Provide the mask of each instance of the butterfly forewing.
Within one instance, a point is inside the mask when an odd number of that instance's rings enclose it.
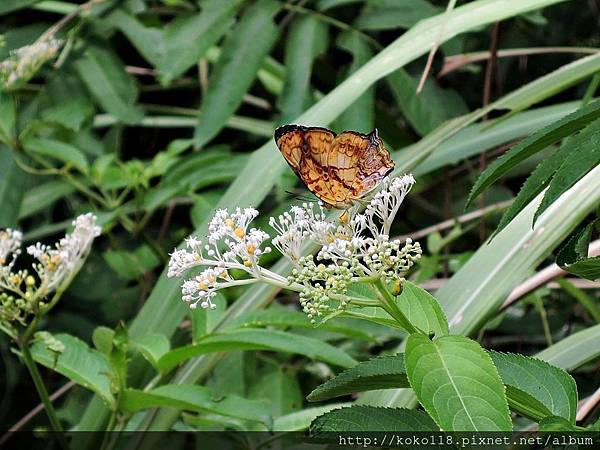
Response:
[[[330,130],[318,127],[306,127],[295,125],[287,125],[276,129],[275,140],[283,156],[297,175],[312,193],[329,206],[343,208],[350,206],[375,187],[394,166],[389,154],[375,132],[368,135],[350,131],[337,135]]]

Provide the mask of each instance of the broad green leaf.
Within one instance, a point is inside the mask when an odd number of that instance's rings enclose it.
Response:
[[[253,311],[238,317],[227,324],[227,329],[240,328],[253,328],[273,326],[287,328],[287,327],[298,328],[315,329],[315,325],[311,323],[306,314],[298,311],[291,311],[287,309],[279,308],[271,308],[266,310]],[[334,319],[318,325],[318,329],[338,333],[355,338],[367,340],[373,340],[373,337],[355,326],[354,321],[342,320]]]
[[[14,145],[16,130],[16,111],[13,96],[6,92],[0,90],[0,141],[10,146]]]
[[[577,387],[573,378],[566,372],[539,359],[513,354],[493,352],[489,353],[506,387],[506,393],[510,408],[537,421],[550,416],[559,416],[574,424],[575,421],[577,402]]]
[[[577,332],[565,338],[549,347],[536,355],[537,358],[544,360],[553,365],[569,371],[573,370],[583,365],[600,357],[600,348],[597,344],[600,338],[600,325],[596,325]]]
[[[269,425],[271,421],[268,407],[264,402],[254,401],[231,395],[219,398],[209,389],[203,386],[179,384],[180,385],[168,384],[149,391],[142,391],[128,388],[122,395],[120,406],[125,412],[134,412],[155,407],[165,407],[174,408],[197,412],[211,413],[248,420],[259,421]]]
[[[84,154],[77,148],[72,145],[61,141],[43,138],[28,138],[23,144],[26,150],[31,153],[53,158],[77,169],[84,174],[88,172],[89,168],[88,162]]]
[[[111,51],[99,46],[92,46],[87,48],[81,57],[75,61],[75,66],[80,77],[96,101],[104,110],[113,115],[126,124],[132,124],[141,120],[143,116],[142,111],[134,105],[137,98],[137,87],[134,79],[126,72],[125,67],[118,57]]]
[[[563,269],[573,274],[593,281],[600,278],[600,256],[588,257],[588,249],[593,230],[597,220],[595,220],[573,234],[559,252],[556,259],[556,263]]]
[[[170,343],[166,336],[159,334],[148,334],[143,336],[139,337],[134,340],[132,338],[131,342],[142,354],[146,360],[152,364],[152,366],[159,370],[159,361],[162,356],[169,352],[171,348]]]
[[[383,356],[362,362],[353,367],[342,372],[333,378],[327,381],[312,391],[307,397],[307,401],[321,401],[336,397],[369,390],[409,387],[406,373],[404,365],[404,358],[402,354],[391,356]]]
[[[534,216],[534,222],[556,199],[570,188],[582,177],[592,169],[600,164],[600,113],[599,118],[592,122],[575,135],[565,141],[564,146],[568,148],[566,157],[552,179]],[[600,111],[600,101],[598,101],[598,110]]]
[[[89,100],[80,96],[76,96],[69,99],[44,110],[41,115],[44,120],[49,122],[58,124],[73,131],[79,131],[85,122],[89,120],[93,114],[94,109]]]
[[[336,403],[318,407],[304,408],[302,410],[295,412],[276,418],[273,423],[273,431],[302,431],[308,429],[311,423],[315,418],[324,414],[334,409],[350,406],[352,405],[349,403]]]
[[[462,336],[444,336],[432,341],[425,335],[413,334],[408,337],[405,353],[405,362],[408,379],[420,402],[428,413],[444,431],[512,431],[512,426],[507,401],[501,379],[489,355],[474,341]]]
[[[235,13],[243,1],[239,0],[224,1],[220,0],[207,0],[202,3],[202,10],[199,14],[178,18],[168,24],[164,31],[165,47],[164,54],[158,66],[163,84],[168,84],[200,60],[211,46],[215,44],[231,27]]]
[[[105,355],[109,355],[112,351],[113,347],[113,341],[115,337],[115,331],[112,329],[104,326],[100,326],[95,328],[92,336],[92,340],[96,349]]]
[[[256,400],[261,400],[271,406],[271,416],[276,417],[291,413],[293,411],[301,409],[303,397],[297,378],[293,372],[285,371],[277,367],[265,374],[260,374],[258,381],[249,389],[248,398]]]
[[[293,23],[286,41],[285,52],[285,64],[286,70],[283,90],[278,101],[279,108],[282,112],[282,122],[286,123],[292,120],[302,113],[306,108],[312,104],[311,77],[313,63],[317,56],[326,50],[328,41],[328,28],[323,22],[309,15],[304,15],[297,18]]]
[[[254,329],[256,330],[237,330],[221,334],[217,334],[206,337],[196,344],[186,346],[175,349],[161,357],[159,361],[159,367],[165,371],[169,371],[181,362],[201,354],[234,350],[267,350],[298,354],[343,367],[351,367],[356,364],[355,360],[342,351],[326,343],[312,338],[279,331]]]
[[[6,147],[0,145],[0,227],[17,227],[19,216],[24,195],[28,174],[19,168],[13,157],[13,152]]]
[[[361,12],[354,24],[357,28],[367,30],[383,30],[401,28],[410,28],[421,20],[428,17],[442,12],[442,8],[433,5],[426,0],[372,0],[367,2],[367,5]]]
[[[422,136],[427,134],[448,119],[467,113],[468,109],[463,99],[454,91],[440,88],[434,80],[427,80],[422,91],[417,94],[418,80],[412,76],[404,69],[400,69],[386,77],[392,92],[403,114],[414,129]]]
[[[370,432],[374,431],[397,432],[410,432],[439,431],[439,429],[431,418],[423,412],[414,410],[365,406],[354,406],[333,410],[318,417],[312,422],[310,429],[311,435],[318,437],[320,433],[335,432]]]
[[[372,131],[375,127],[375,88],[371,87],[340,115],[336,121],[335,125],[339,131],[346,130],[354,130],[366,133]],[[352,56],[352,61],[347,70],[346,78],[358,70],[372,58],[373,54],[371,48],[364,38],[357,33],[349,31],[342,32],[337,40],[337,46],[349,52]]]
[[[19,211],[19,219],[22,220],[44,210],[62,198],[74,192],[75,188],[66,182],[59,180],[54,180],[43,183],[29,189],[25,193]]]
[[[230,33],[223,45],[221,54],[210,79],[206,95],[202,100],[198,124],[194,136],[194,144],[196,148],[201,148],[215,136],[224,126],[227,119],[232,115],[242,102],[244,96],[250,87],[265,57],[270,51],[278,36],[278,30],[273,21],[273,16],[280,9],[280,4],[273,0],[260,0],[247,10],[237,26]]]
[[[111,381],[115,375],[106,357],[99,352],[88,347],[86,343],[75,337],[65,334],[58,334],[53,336],[64,345],[64,351],[58,354],[49,350],[42,342],[36,342],[31,348],[32,355],[35,361],[61,374],[82,386],[95,392],[109,405],[113,405],[115,400],[111,390]]]
[[[505,174],[512,168],[522,161],[528,158],[539,151],[555,143],[581,129],[585,127],[591,122],[600,117],[600,101],[596,101],[561,119],[543,128],[513,147],[507,152],[499,158],[494,161],[480,176],[474,185],[469,196],[467,205],[471,203],[481,192]]]
[[[400,309],[415,326],[426,333],[433,333],[437,336],[447,335],[449,331],[446,317],[439,303],[431,294],[408,281],[402,281],[402,293],[397,297],[396,303]]]

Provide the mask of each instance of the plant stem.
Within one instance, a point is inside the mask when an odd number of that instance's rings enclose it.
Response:
[[[39,372],[31,354],[29,349],[28,342],[20,346],[22,358],[32,378],[37,391],[43,404],[51,426],[52,430],[58,434],[59,443],[63,449],[68,450],[68,446],[63,435],[64,431],[61,425]]]
[[[398,323],[404,329],[411,334],[419,333],[421,332],[417,329],[397,306],[394,298],[388,290],[381,279],[378,279],[372,283],[373,285],[378,291],[382,306]]]

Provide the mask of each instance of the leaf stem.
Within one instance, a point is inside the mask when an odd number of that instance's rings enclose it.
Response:
[[[388,290],[381,279],[379,278],[372,283],[379,293],[379,296],[383,309],[395,319],[401,327],[411,334],[421,333],[410,321],[398,307],[394,298]]]
[[[29,345],[27,342],[23,344],[19,344],[22,358],[31,376],[39,396],[43,404],[51,426],[52,430],[57,433],[59,442],[63,449],[68,450],[68,445],[63,435],[64,431],[57,416],[54,408],[37,367],[29,349]]]

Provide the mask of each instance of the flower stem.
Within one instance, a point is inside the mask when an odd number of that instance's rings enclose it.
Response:
[[[49,420],[52,430],[57,433],[58,439],[60,444],[63,449],[68,450],[68,445],[63,435],[64,431],[57,416],[54,408],[39,372],[29,349],[28,342],[23,345],[20,345],[20,348],[23,360],[32,378]]]
[[[410,321],[398,307],[393,296],[390,293],[381,279],[378,279],[373,282],[373,286],[377,289],[382,306],[386,312],[392,316],[398,323],[404,329],[411,334],[421,333]]]

